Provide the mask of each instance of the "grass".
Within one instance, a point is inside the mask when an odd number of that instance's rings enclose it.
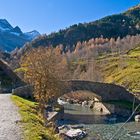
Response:
[[[104,82],[109,83],[113,83],[124,86],[132,91],[140,90],[140,45],[135,48],[131,50],[126,54],[122,54],[120,58],[117,56],[112,56],[106,57],[103,59],[99,59],[98,61],[99,65],[100,63],[102,64],[101,69],[104,78]],[[122,64],[123,66],[123,67],[121,66]]]
[[[20,72],[26,72],[27,70],[27,68],[23,67],[21,67],[16,69],[13,71],[17,73]]]
[[[137,47],[129,51],[128,54],[129,55],[132,57],[135,57],[140,56],[140,46],[137,46]]]
[[[24,135],[24,140],[60,140],[57,135],[55,135],[52,129],[49,129],[43,126],[43,122],[38,115],[36,109],[37,105],[36,103],[22,98],[14,95],[11,96],[13,97],[11,97],[13,101],[19,108],[19,112],[22,118],[21,122],[23,127]]]

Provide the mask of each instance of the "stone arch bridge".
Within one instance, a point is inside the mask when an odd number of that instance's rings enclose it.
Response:
[[[131,102],[133,102],[134,96],[133,94],[129,92],[123,87],[118,85],[106,83],[94,82],[90,81],[78,80],[70,80],[72,81],[68,81],[69,87],[64,93],[64,94],[69,93],[73,91],[77,91],[80,90],[85,91],[89,91],[100,101],[106,102],[107,101],[118,101],[123,100]],[[137,98],[136,101],[138,102]]]
[[[127,106],[128,102],[130,105],[132,104],[134,99],[134,95],[126,90],[124,87],[118,85],[106,83],[102,83],[89,81],[75,80],[70,80],[72,81],[68,81],[69,87],[65,93],[64,91],[64,94],[76,92],[74,91],[82,91],[84,92],[80,92],[81,94],[88,91],[88,93],[94,94],[93,95],[94,97],[98,99],[98,101],[94,103],[94,109],[98,110],[99,112],[101,108],[102,108],[104,112],[102,113],[109,114],[116,114],[124,116],[126,116],[130,115],[132,110],[131,107],[132,106]],[[140,102],[139,100],[135,98],[135,100],[138,104]],[[68,114],[66,115],[70,116],[68,115],[72,116],[69,118],[73,117],[72,115]]]

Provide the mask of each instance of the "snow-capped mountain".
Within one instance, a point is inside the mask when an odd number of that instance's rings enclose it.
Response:
[[[3,31],[8,31],[13,29],[13,28],[8,22],[6,19],[0,19],[0,30]]]
[[[34,39],[40,35],[40,33],[38,31],[34,30],[33,31],[25,33],[24,33],[28,38],[32,40],[33,39]]]
[[[20,47],[19,48],[23,46],[26,42],[30,42],[31,41],[35,38],[39,36],[41,34],[38,31],[34,30],[30,32],[24,33],[22,31],[20,28],[21,27],[15,26],[17,27],[12,27],[9,22],[5,19],[0,19],[0,50],[7,51],[11,51],[15,49],[16,47]]]

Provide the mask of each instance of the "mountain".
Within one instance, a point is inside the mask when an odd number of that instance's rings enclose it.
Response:
[[[17,47],[19,47],[19,48],[23,46],[26,42],[29,42],[36,38],[36,37],[40,35],[40,33],[36,31],[26,32],[28,33],[23,33],[19,27],[18,26],[14,27],[11,26],[9,22],[5,19],[0,19],[0,50],[7,51],[8,51],[8,52],[13,50]]]
[[[28,38],[32,40],[41,35],[40,34],[38,31],[34,30],[30,32],[24,33]]]
[[[103,36],[105,38],[116,38],[119,36],[122,38],[127,35],[133,35],[140,34],[140,5],[138,5],[136,6],[131,8],[127,11],[123,13],[110,16],[108,16],[99,20],[93,22],[81,24],[81,23],[70,26],[70,27],[63,30],[61,30],[58,32],[52,33],[48,35],[45,35],[36,39],[31,43],[30,42],[30,46],[38,47],[39,46],[46,46],[50,45],[55,46],[61,44],[69,46],[71,46],[79,41],[86,41],[92,38],[95,38]]]

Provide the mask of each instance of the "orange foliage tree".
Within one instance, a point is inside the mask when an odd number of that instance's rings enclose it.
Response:
[[[56,101],[58,97],[60,97],[63,92],[64,89],[65,91],[65,85],[66,85],[64,81],[63,82],[61,81],[65,79],[65,73],[67,69],[67,65],[66,62],[60,53],[61,52],[57,49],[54,49],[50,48],[38,47],[40,48],[35,48],[33,49],[29,52],[22,58],[21,65],[26,71],[24,76],[26,81],[27,82],[31,85],[33,86],[33,90],[34,96],[36,100],[39,104],[39,111],[42,116],[45,117],[45,106],[48,104]]]

